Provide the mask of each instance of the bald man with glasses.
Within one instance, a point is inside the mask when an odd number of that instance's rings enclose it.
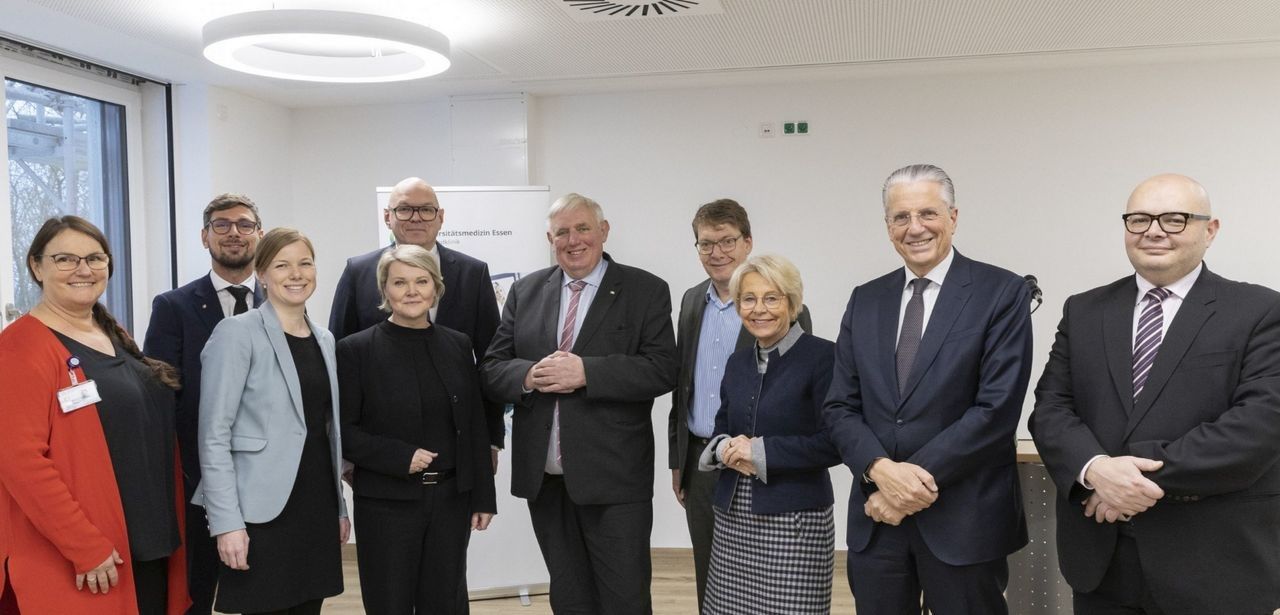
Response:
[[[1061,571],[1073,590],[1076,615],[1145,614],[1268,614],[1280,609],[1280,311],[1280,294],[1264,287],[1228,280],[1210,271],[1203,261],[1220,228],[1203,185],[1184,175],[1160,175],[1142,182],[1130,196],[1123,219],[1125,249],[1136,274],[1068,298],[1047,365],[1035,392],[1036,404],[1028,426],[1057,489],[1057,531]]]
[[[376,278],[377,261],[385,251],[397,244],[416,244],[432,254],[440,266],[446,290],[437,306],[430,309],[431,322],[462,332],[470,338],[476,362],[482,359],[498,326],[500,316],[488,266],[485,262],[439,244],[436,239],[445,219],[445,212],[433,188],[419,177],[409,177],[395,184],[383,213],[384,222],[394,237],[394,244],[349,259],[338,282],[330,314],[329,327],[336,341],[387,319],[389,314],[377,308],[383,302]],[[495,473],[497,466],[497,452],[504,446],[505,430],[502,404],[486,401],[486,419]]]

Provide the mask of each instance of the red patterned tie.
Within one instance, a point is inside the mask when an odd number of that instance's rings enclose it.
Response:
[[[1172,294],[1168,289],[1156,287],[1150,290],[1144,297],[1147,303],[1139,317],[1137,331],[1134,342],[1133,359],[1133,384],[1134,398],[1136,399],[1143,389],[1162,340],[1163,332],[1163,316],[1162,301]]]
[[[568,352],[572,349],[574,341],[574,329],[582,290],[586,287],[586,282],[579,280],[573,280],[568,284],[571,294],[563,326],[560,335],[559,351]],[[562,454],[560,444],[560,433],[559,404],[557,399],[553,413],[553,423],[555,431],[555,438],[557,447],[556,454],[557,465],[561,465]]]

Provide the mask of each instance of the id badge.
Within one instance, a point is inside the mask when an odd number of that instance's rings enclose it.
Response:
[[[77,384],[61,389],[57,393],[62,412],[68,413],[101,401],[96,384],[93,380],[86,380]]]

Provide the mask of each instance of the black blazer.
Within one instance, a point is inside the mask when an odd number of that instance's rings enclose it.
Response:
[[[534,363],[558,349],[557,324],[563,274],[558,265],[538,271],[516,281],[507,297],[503,318],[480,372],[490,398],[514,404],[512,493],[521,498],[535,499],[542,483],[555,401],[560,403],[561,446],[565,485],[572,500],[579,505],[610,504],[651,500],[653,493],[654,467],[654,438],[651,412],[654,398],[668,392],[674,384],[676,365],[668,284],[650,273],[610,260],[600,287],[585,316],[571,352],[582,357],[588,385],[569,394],[523,393],[523,380]]]
[[[437,243],[445,289],[439,303],[435,323],[465,334],[470,340],[476,363],[483,358],[499,322],[499,312],[487,263]],[[337,341],[387,319],[388,314],[378,309],[381,299],[376,278],[377,262],[386,248],[378,249],[349,259],[336,287],[328,327]],[[487,432],[490,444],[502,448],[505,440],[504,405],[489,402],[486,406]]]
[[[701,451],[689,451],[689,441],[688,418],[692,402],[698,344],[706,302],[706,295],[711,283],[709,278],[685,291],[682,299],[678,322],[677,353],[679,360],[677,383],[672,393],[672,406],[668,420],[668,434],[669,469],[683,469],[688,454],[699,455]],[[754,346],[755,340],[744,327],[740,330],[734,351]],[[812,332],[811,316],[807,306],[803,306],[796,322],[806,332]],[[687,486],[689,477],[681,475],[681,485]]]
[[[177,393],[176,426],[188,500],[199,483],[201,475],[197,444],[198,421],[202,365],[200,355],[214,328],[225,316],[210,277],[206,274],[181,287],[157,295],[153,301],[151,314],[143,345],[143,355],[168,363],[179,371],[182,387]],[[254,308],[260,306],[263,300],[262,289],[258,285],[253,301]]]
[[[1163,608],[1170,613],[1268,613],[1280,605],[1280,436],[1280,294],[1264,287],[1226,280],[1205,268],[1183,301],[1164,338],[1140,397],[1132,399],[1132,325],[1138,290],[1134,275],[1069,298],[1045,369],[1036,389],[1036,406],[1029,423],[1039,451],[1057,488],[1059,559],[1064,577],[1078,592],[1096,589],[1111,559],[1117,539],[1117,526],[1084,518],[1081,505],[1089,493],[1075,481],[1084,464],[1095,455],[1132,455],[1164,461],[1163,468],[1147,475],[1165,491],[1165,497],[1131,523],[1147,581]]]
[[[957,251],[932,311],[903,395],[898,392],[895,359],[898,323],[906,277],[903,268],[853,289],[837,340],[834,376],[826,404],[826,418],[831,437],[857,481],[850,495],[847,539],[850,550],[860,552],[868,548],[877,525],[863,512],[866,498],[876,487],[859,479],[871,462],[878,457],[915,463],[933,475],[940,490],[936,503],[912,516],[931,554],[951,565],[969,565],[1004,557],[1025,545],[1028,539],[1016,466],[1016,431],[1030,375],[1032,339],[1028,289],[1022,278],[1011,272],[964,257]]]
[[[761,437],[764,445],[768,484],[755,479],[752,485],[752,513],[772,514],[830,507],[834,499],[828,468],[842,461],[823,427],[822,406],[832,378],[834,343],[805,333],[785,354],[770,353],[767,373],[758,373],[755,346],[735,352],[729,359],[721,388],[722,404],[715,421],[715,435]],[[739,473],[729,470],[720,473],[714,498],[715,506],[725,511],[729,509]]]
[[[423,446],[417,436],[422,433],[422,403],[404,403],[418,397],[417,378],[437,378],[447,394],[456,431],[456,482],[459,492],[472,491],[472,512],[496,512],[495,490],[480,386],[469,339],[463,334],[438,324],[430,335],[424,336],[436,374],[418,374],[396,349],[411,340],[398,339],[381,326],[374,326],[346,337],[337,344],[338,377],[340,386],[342,436],[344,457],[355,465],[352,487],[356,495],[393,499],[417,499],[423,494],[420,479],[407,471],[415,451]]]

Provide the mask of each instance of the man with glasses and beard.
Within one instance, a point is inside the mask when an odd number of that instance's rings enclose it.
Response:
[[[253,275],[253,262],[258,241],[263,234],[259,212],[255,203],[245,195],[223,194],[214,198],[204,209],[201,239],[211,256],[211,271],[184,286],[158,295],[153,302],[150,323],[146,331],[143,352],[146,356],[163,361],[178,369],[182,387],[177,393],[176,425],[186,490],[185,501],[189,502],[202,476],[196,447],[201,369],[201,353],[215,326],[224,318],[247,311],[261,303],[262,294]],[[188,614],[211,614],[218,578],[218,554],[202,507],[187,504],[185,542],[187,546],[189,589],[193,604]]]
[[[439,264],[447,291],[430,311],[430,321],[466,334],[471,339],[475,361],[482,359],[498,326],[500,316],[488,267],[485,262],[438,244],[436,240],[446,215],[432,187],[420,178],[412,177],[401,181],[394,186],[384,213],[384,222],[392,234],[396,245],[411,244],[425,248]],[[349,259],[337,285],[330,314],[329,328],[336,341],[388,319],[388,314],[379,309],[382,299],[376,276],[377,262],[389,245]],[[486,401],[486,419],[495,473],[497,466],[497,453],[504,445],[503,405]]]

